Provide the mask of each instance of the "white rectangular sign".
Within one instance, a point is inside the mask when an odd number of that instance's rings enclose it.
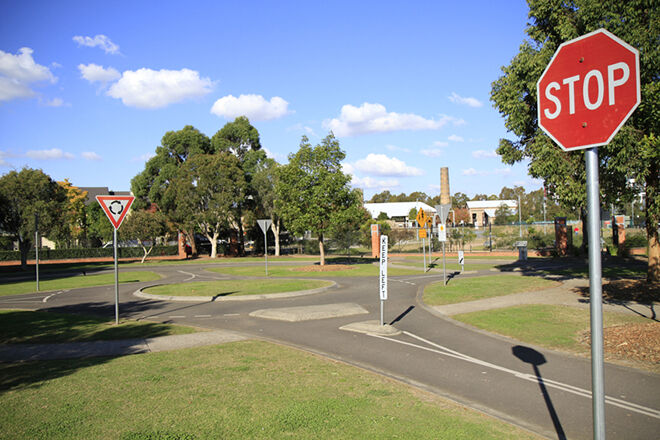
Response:
[[[438,227],[438,240],[441,242],[446,242],[447,240],[447,236],[446,225],[444,224],[439,224]]]
[[[464,251],[458,251],[458,263],[462,265],[464,264]]]
[[[380,300],[387,300],[387,268],[388,246],[388,236],[382,234],[380,241],[380,267],[379,284]]]

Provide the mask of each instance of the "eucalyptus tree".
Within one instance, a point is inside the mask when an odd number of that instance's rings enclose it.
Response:
[[[600,28],[605,28],[639,50],[642,104],[608,146],[599,147],[600,175],[603,202],[607,204],[620,200],[628,200],[635,196],[628,183],[632,179],[644,187],[646,194],[645,216],[649,246],[648,281],[660,281],[660,245],[657,226],[660,221],[660,94],[660,10],[654,0],[632,0],[624,2],[617,0],[528,0],[530,23],[526,30],[528,38],[522,42],[518,52],[509,65],[502,68],[503,75],[492,84],[491,99],[504,118],[512,139],[501,139],[497,151],[505,163],[511,164],[522,161],[529,161],[529,175],[542,180],[551,195],[567,208],[584,210],[586,202],[586,176],[583,151],[563,152],[537,125],[536,83],[559,45],[564,42]]]

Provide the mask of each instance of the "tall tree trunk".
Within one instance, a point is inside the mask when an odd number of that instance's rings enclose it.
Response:
[[[239,236],[238,239],[238,244],[239,248],[238,250],[239,256],[243,256],[245,255],[244,250],[244,231],[242,221],[242,207],[241,209],[239,205],[238,210],[238,214],[237,219]]]
[[[22,270],[27,270],[27,263],[28,253],[31,246],[31,241],[28,239],[24,239],[19,233],[19,248],[21,260],[21,264]]]
[[[272,226],[272,230],[274,234],[275,251],[274,255],[276,256],[280,256],[280,239],[279,235],[280,231],[280,223],[279,219],[277,220],[273,220]]]
[[[319,234],[319,238],[318,239],[319,243],[320,259],[320,265],[323,266],[325,265],[325,252],[323,240],[323,234]]]
[[[191,248],[191,252],[192,256],[196,257],[198,254],[196,243],[194,237],[194,233],[189,229],[184,229],[182,230],[187,239],[190,244]]]
[[[660,219],[660,206],[656,206],[660,198],[657,193],[660,189],[659,187],[660,183],[659,171],[657,166],[651,166],[646,181],[646,204],[645,208],[646,226],[648,242],[648,261],[647,282],[656,282],[660,281],[660,243],[658,230]]]

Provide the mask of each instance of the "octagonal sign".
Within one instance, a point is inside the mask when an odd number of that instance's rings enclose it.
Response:
[[[538,124],[565,151],[594,147],[608,144],[639,104],[641,100],[639,68],[639,52],[634,48],[603,28],[593,32],[561,44],[543,73],[537,83],[538,105]]]

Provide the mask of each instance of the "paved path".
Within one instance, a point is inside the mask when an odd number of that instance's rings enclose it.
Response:
[[[231,332],[238,335],[275,341],[297,347],[374,371],[436,393],[551,438],[591,439],[590,360],[522,344],[516,341],[484,333],[444,318],[437,310],[425,306],[420,300],[424,285],[442,280],[442,274],[432,272],[411,276],[390,277],[389,298],[385,305],[385,322],[392,327],[391,333],[374,332],[367,327],[380,318],[380,305],[376,278],[332,278],[331,274],[322,274],[338,283],[335,287],[315,295],[244,302],[218,302],[176,303],[134,297],[133,291],[150,283],[120,286],[120,309],[123,317],[184,324]],[[645,439],[655,438],[660,430],[660,376],[605,363],[607,438]],[[106,286],[58,293],[36,294],[0,298],[0,306],[114,316],[114,286]],[[150,267],[166,277],[158,283],[214,279],[227,279],[225,275],[205,271],[209,266],[187,266]],[[285,321],[251,313],[260,310],[294,310],[294,314],[320,306],[333,312],[318,319]],[[344,315],[335,311],[341,303],[364,309],[367,313]],[[479,276],[481,272],[457,276]]]

